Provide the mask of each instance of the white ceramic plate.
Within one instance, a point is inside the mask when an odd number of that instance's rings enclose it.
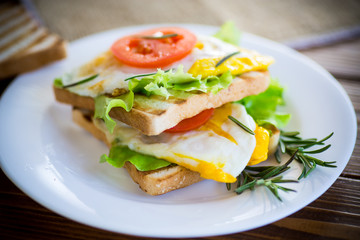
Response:
[[[337,162],[337,168],[318,168],[307,178],[298,183],[287,184],[286,186],[296,189],[297,193],[281,193],[284,202],[277,201],[266,189],[245,192],[239,196],[227,191],[224,184],[204,181],[183,189],[155,197],[144,194],[124,171],[99,162],[100,155],[109,151],[106,146],[72,123],[70,107],[55,102],[51,86],[54,78],[87,61],[109,47],[112,42],[121,36],[155,26],[149,25],[118,29],[93,35],[71,43],[69,47],[69,55],[67,59],[31,73],[20,76],[11,84],[2,97],[0,104],[0,143],[1,167],[8,177],[23,191],[40,204],[63,216],[91,226],[125,234],[153,237],[195,237],[228,234],[248,230],[265,225],[285,217],[297,211],[316,199],[330,187],[345,167],[351,155],[356,139],[356,119],[352,105],[344,90],[334,78],[317,64],[289,48],[265,39],[244,33],[241,45],[275,57],[276,62],[270,69],[272,76],[277,77],[287,88],[286,97],[287,105],[285,110],[292,113],[293,117],[288,129],[301,131],[303,137],[313,137],[322,138],[334,131],[334,136],[328,141],[333,146],[318,157],[324,160]],[[217,31],[216,27],[197,25],[181,25],[195,32],[210,35]],[[285,177],[296,179],[301,170],[295,163]]]

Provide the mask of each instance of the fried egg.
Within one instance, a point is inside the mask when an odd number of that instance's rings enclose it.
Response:
[[[250,115],[248,115],[243,105],[232,103],[228,103],[216,109],[212,117],[207,123],[197,129],[182,133],[162,133],[156,136],[147,136],[142,134],[137,130],[123,123],[118,121],[113,133],[108,132],[103,122],[99,119],[95,120],[95,125],[107,133],[108,142],[118,142],[123,145],[127,145],[131,149],[137,152],[157,157],[179,165],[200,173],[203,178],[228,183],[236,181],[236,178],[246,166],[252,157],[253,153],[258,152],[254,159],[267,158],[267,145],[268,141],[262,137],[258,139],[254,136],[245,131],[226,117],[231,115],[254,131],[258,128]],[[257,146],[260,146],[256,152]]]
[[[219,75],[229,70],[234,76],[248,71],[259,70],[265,70],[274,60],[270,57],[261,55],[254,51],[247,50],[222,41],[216,38],[209,36],[197,35],[198,42],[190,54],[184,58],[168,66],[163,70],[170,69],[175,69],[180,65],[184,67],[184,72],[188,72],[196,76],[201,75],[203,78],[211,75]],[[67,74],[62,77],[63,84],[66,85],[77,82],[94,75],[99,74],[95,79],[81,85],[69,88],[70,91],[82,96],[86,96],[95,97],[102,94],[111,93],[116,88],[128,90],[128,83],[124,79],[140,74],[153,73],[158,69],[140,68],[133,67],[123,64],[117,60],[110,50],[101,54],[94,59]],[[215,67],[216,63],[222,58],[239,50],[239,54],[227,61],[219,67]]]

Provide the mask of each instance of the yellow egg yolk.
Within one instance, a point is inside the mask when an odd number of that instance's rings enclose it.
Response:
[[[268,131],[264,128],[259,126],[256,126],[255,132],[256,144],[254,151],[248,164],[248,166],[255,165],[263,161],[267,160],[268,156],[268,151],[270,135]]]
[[[201,49],[200,50],[204,48],[204,44],[203,43],[198,41],[195,45],[195,48]]]
[[[204,78],[210,76],[215,76],[220,75],[228,71],[230,71],[232,75],[238,75],[246,72],[253,71],[266,70],[271,63],[275,60],[271,57],[259,55],[254,55],[246,57],[237,57],[235,56],[228,59],[220,65],[216,67],[217,63],[222,59],[221,57],[209,58],[200,59],[196,60],[187,73],[193,74],[195,76],[201,75],[203,79]]]
[[[217,134],[218,135],[226,138],[232,142],[236,143],[237,144],[236,140],[228,133],[222,129],[222,125],[227,119],[228,121],[228,116],[232,114],[231,104],[226,104],[221,107],[216,109],[215,110],[214,114],[211,119],[204,124],[199,130],[210,130]]]
[[[198,163],[196,167],[190,164],[182,163],[182,166],[194,171],[200,172],[200,173],[203,178],[212,179],[219,182],[231,183],[236,181],[236,178],[229,174],[222,171],[223,163],[219,163],[217,164],[211,163],[198,159],[178,153],[174,153],[174,155],[175,155],[182,158],[186,158],[194,160]]]

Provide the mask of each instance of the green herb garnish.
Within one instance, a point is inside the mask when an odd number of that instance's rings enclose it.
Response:
[[[241,52],[238,51],[234,52],[222,58],[215,66],[216,67],[218,67],[227,60],[233,56],[240,53]]]
[[[146,39],[164,39],[173,37],[177,37],[179,35],[175,33],[173,34],[167,34],[160,36],[150,36],[152,35],[146,36],[141,36],[141,38]]]
[[[332,137],[333,132],[324,138],[318,141],[316,138],[303,139],[299,136],[299,132],[287,132],[281,131],[279,145],[275,156],[278,162],[281,161],[280,157],[281,153],[286,153],[290,155],[294,155],[294,159],[303,165],[303,170],[301,174],[298,178],[299,180],[308,176],[317,166],[330,167],[334,168],[336,161],[326,162],[314,157],[308,154],[313,154],[322,153],[332,146],[330,145],[325,145],[325,141]],[[313,150],[305,150],[316,145],[324,145],[326,146]]]
[[[63,86],[63,88],[67,88],[79,85],[85,83],[94,79],[97,77],[98,77],[99,74],[96,74],[87,78],[71,84]]]
[[[255,177],[259,177],[263,179],[267,179],[273,177],[274,177],[286,171],[290,168],[289,165],[295,158],[297,151],[290,157],[290,158],[286,163],[280,166],[258,166],[260,167],[252,166],[248,166],[244,169],[251,171],[257,171],[258,173],[253,176]]]
[[[235,118],[231,116],[228,116],[229,119],[233,121],[233,122],[239,126],[244,130],[250,134],[253,135],[255,135],[255,133],[249,128],[245,125]]]
[[[280,176],[275,178],[267,180],[261,179],[256,179],[241,186],[234,191],[238,194],[239,194],[248,189],[253,189],[258,186],[266,186],[274,195],[278,200],[282,201],[282,199],[280,198],[278,190],[281,190],[285,192],[290,192],[288,191],[296,192],[295,190],[288,188],[283,187],[277,184],[278,183],[287,183],[298,182],[294,180],[290,180],[282,179],[282,176]]]
[[[295,160],[303,165],[303,170],[298,179],[299,180],[306,177],[318,166],[331,167],[335,167],[335,161],[330,162],[326,162],[311,156],[308,154],[315,154],[323,152],[330,148],[331,144],[325,145],[325,141],[332,137],[333,133],[320,140],[315,138],[303,139],[299,136],[299,132],[289,132],[281,131],[278,148],[275,154],[276,161],[281,162],[281,154],[287,154],[291,155],[290,159],[285,164],[278,166],[247,166],[237,178],[235,193],[239,194],[248,189],[253,190],[259,186],[265,186],[273,193],[275,197],[281,201],[278,190],[281,190],[287,192],[295,190],[279,186],[278,183],[284,183],[297,182],[297,180],[285,180],[279,175],[290,169],[289,164]],[[324,145],[326,146],[313,150],[307,150],[307,149],[316,145]],[[231,184],[227,183],[226,186],[228,190],[231,190]]]
[[[252,166],[247,166],[237,178],[235,193],[239,194],[248,189],[253,190],[257,187],[262,186],[266,186],[274,195],[278,200],[282,201],[277,190],[281,190],[287,192],[291,191],[295,192],[295,190],[288,188],[283,187],[278,185],[277,183],[296,183],[296,180],[282,179],[282,176],[277,176],[291,168],[288,166],[295,158],[295,153],[286,163],[280,166],[258,166],[260,167]],[[231,184],[226,184],[228,190],[231,190]]]
[[[124,81],[126,81],[136,78],[144,77],[154,75],[158,73],[159,72],[155,72],[151,73],[143,74],[135,75],[125,79]],[[167,69],[169,70],[164,71],[164,73],[168,72],[172,69]]]

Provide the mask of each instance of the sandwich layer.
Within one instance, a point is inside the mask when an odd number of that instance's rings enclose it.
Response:
[[[147,97],[139,94],[135,94],[134,105],[130,112],[126,112],[123,108],[113,108],[110,113],[110,116],[131,126],[137,129],[146,135],[157,135],[164,131],[178,124],[181,120],[192,117],[206,109],[219,107],[228,102],[236,101],[250,95],[256,95],[266,90],[269,84],[270,80],[268,71],[252,71],[235,78],[232,83],[228,88],[220,90],[217,94],[210,93],[188,94],[182,98],[178,97],[171,97],[166,100],[162,97],[154,96]],[[55,96],[57,101],[93,111],[95,107],[94,98],[87,96],[81,96],[62,88],[54,87]]]
[[[177,165],[172,165],[157,170],[149,171],[138,171],[135,166],[129,162],[126,162],[124,166],[134,182],[136,182],[143,191],[151,195],[159,195],[178,189],[183,188],[197,182],[201,181],[203,179],[198,172],[192,171],[187,168]],[[74,108],[72,112],[73,121],[86,130],[98,139],[106,144],[110,149],[112,138],[106,135],[106,130],[99,128],[92,117],[93,113],[88,110]],[[274,153],[278,144],[280,130],[276,129],[272,129],[272,135],[269,140],[268,151],[269,155]]]
[[[137,170],[135,166],[128,162],[126,162],[124,167],[132,178],[134,182],[136,182],[143,191],[151,195],[160,195],[178,189],[183,188],[200,181],[203,180],[198,173],[177,165],[172,165],[157,170],[149,171],[141,171]],[[73,109],[72,113],[73,121],[93,135],[95,137],[106,144],[110,149],[111,144],[108,140],[105,133],[95,126],[92,121],[91,112],[77,109]]]

